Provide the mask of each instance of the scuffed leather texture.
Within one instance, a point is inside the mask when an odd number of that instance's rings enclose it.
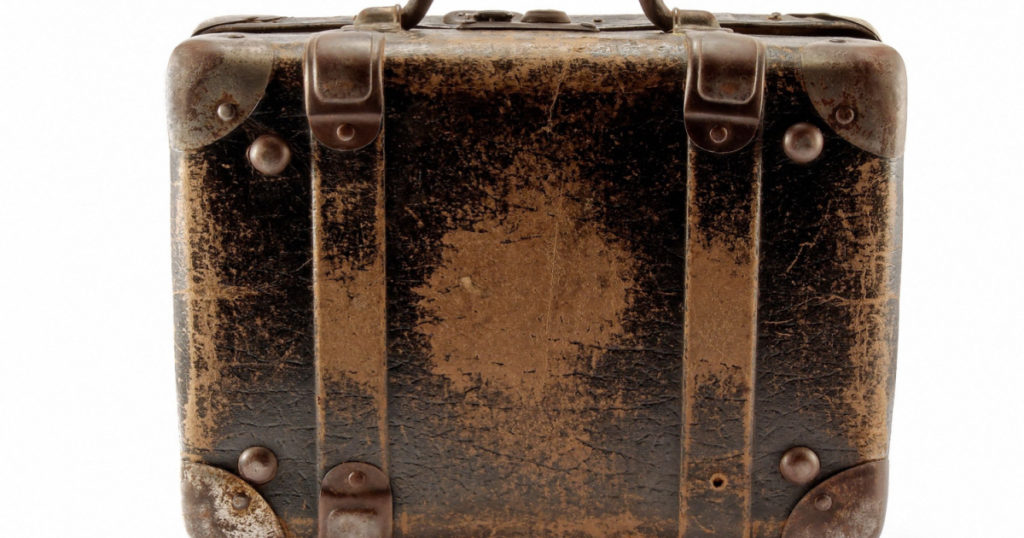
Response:
[[[397,536],[678,536],[682,452],[684,265],[689,150],[681,113],[687,56],[681,38],[643,31],[623,37],[522,34],[489,43],[487,36],[441,31],[388,35],[385,65],[385,123],[379,145],[348,154],[313,145],[302,106],[302,34],[280,47],[265,97],[241,126],[205,148],[172,153],[177,365],[185,459],[233,471],[240,452],[251,445],[267,446],[281,461],[276,479],[256,488],[279,516],[288,536],[316,536],[318,483],[326,470],[347,460],[381,466],[392,480]],[[820,118],[800,86],[798,39],[767,41],[766,108],[760,146],[761,184],[751,536],[778,538],[792,508],[817,483],[845,468],[886,457],[895,360],[902,160],[873,156],[837,136]],[[289,167],[278,177],[262,176],[246,162],[246,148],[259,134],[281,135],[293,152]],[[797,121],[816,124],[826,136],[823,156],[806,166],[789,161],[782,148],[783,132]],[[815,449],[823,465],[817,482],[804,486],[787,484],[777,472],[781,453],[797,444]],[[358,354],[383,354],[383,368],[316,370]],[[324,347],[325,341],[360,342],[359,334],[374,335],[379,348]],[[350,307],[352,326],[322,322]],[[688,529],[686,536],[711,536],[714,529]],[[360,296],[384,301],[345,307]],[[725,389],[708,387],[708,398],[722,397]],[[733,169],[709,170],[747,180]]]

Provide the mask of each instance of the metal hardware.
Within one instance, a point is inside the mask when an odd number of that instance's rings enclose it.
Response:
[[[675,15],[674,11],[667,8],[662,0],[639,0],[644,13],[653,24],[660,29],[667,32],[672,31],[674,25]],[[433,0],[409,0],[400,11],[401,28],[408,30],[416,26],[428,12]]]
[[[283,172],[291,161],[291,151],[286,141],[277,135],[266,134],[260,136],[248,147],[246,155],[251,165],[261,173],[270,176],[276,176]]]
[[[392,497],[388,478],[381,470],[372,465],[359,462],[348,462],[335,467],[328,472],[322,481],[318,507],[319,519],[319,536],[323,538],[351,538],[355,537],[378,538],[389,538],[392,534]]]
[[[396,31],[401,29],[401,12],[399,6],[386,6],[382,7],[374,7],[365,9],[358,13],[353,22],[353,28],[358,30],[375,31]]]
[[[239,475],[247,481],[257,485],[261,485],[270,482],[276,475],[278,467],[278,462],[275,454],[270,450],[264,447],[257,446],[248,448],[241,453],[238,460],[238,469]]]
[[[276,54],[271,43],[260,40],[248,40],[224,39],[221,34],[192,38],[179,45],[172,55],[168,68],[167,106],[171,147],[180,150],[192,150],[208,145],[229,133],[244,122],[262,98],[270,78]]]
[[[690,53],[684,107],[684,118],[687,132],[692,142],[701,149],[717,153],[729,153],[741,149],[753,140],[760,126],[763,109],[765,68],[764,45],[756,38],[720,31],[698,31],[686,33]]]
[[[782,538],[818,538],[826,536],[833,538],[876,538],[881,534],[886,511],[888,480],[888,460],[883,460],[859,465],[841,472],[818,485],[804,496],[790,514],[783,531]]]
[[[513,20],[518,15],[514,12],[495,10],[483,10],[473,14],[473,20],[479,22],[508,22]]]
[[[251,501],[250,497],[244,493],[237,493],[232,497],[231,502],[232,507],[236,510],[244,510],[250,505]]]
[[[588,22],[574,23],[520,22],[522,21],[498,22],[493,22],[485,21],[481,22],[471,21],[459,25],[458,30],[514,30],[569,31],[595,32],[599,31],[596,25]]]
[[[812,450],[806,447],[794,447],[785,452],[780,461],[779,468],[781,474],[786,481],[796,485],[806,485],[812,482],[818,475],[820,471],[820,461],[816,453]]]
[[[802,164],[807,164],[818,158],[823,150],[824,138],[819,128],[809,123],[801,122],[790,127],[784,134],[783,145],[786,155],[795,162]]]
[[[460,26],[467,23],[482,22],[509,22],[521,20],[522,15],[516,12],[499,10],[483,10],[479,11],[458,11],[450,12],[444,15],[442,21],[446,25]]]
[[[525,13],[521,22],[528,23],[568,24],[572,22],[569,17],[564,11],[556,10],[530,10]]]
[[[707,11],[697,10],[685,10],[675,9],[672,13],[672,30],[678,32],[695,29],[700,30],[719,29],[720,25],[715,15]]]
[[[818,113],[839,136],[861,149],[880,156],[894,158],[903,155],[906,129],[906,102],[907,82],[903,60],[895,50],[878,42],[855,39],[820,40],[801,48],[801,75],[806,92]]]
[[[856,113],[851,107],[845,106],[841,106],[836,109],[835,116],[837,122],[841,125],[847,125],[853,122],[856,117]]]
[[[202,464],[184,461],[182,469],[183,508],[186,528],[189,536],[196,538],[249,538],[253,537],[284,538],[285,534],[278,519],[265,499],[251,486],[239,478],[223,470]]]
[[[465,12],[457,12],[446,15],[444,21],[450,23],[458,23],[458,30],[537,30],[560,31],[579,31],[594,32],[598,31],[597,26],[590,22],[573,23],[569,16],[563,11],[553,10],[532,10],[521,16],[513,12],[497,11]]]
[[[313,134],[323,145],[340,150],[356,150],[374,141],[382,128],[383,106],[382,70],[383,37],[378,33],[339,30],[316,34],[310,38],[305,51],[304,66],[306,111]]]
[[[237,110],[234,104],[225,102],[219,105],[217,109],[217,115],[221,120],[225,121],[229,121],[235,118],[237,114]]]

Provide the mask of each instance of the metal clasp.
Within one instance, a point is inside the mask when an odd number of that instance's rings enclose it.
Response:
[[[765,70],[764,44],[755,38],[730,32],[710,30],[686,32],[690,55],[684,104],[684,120],[688,136],[695,145],[704,150],[717,153],[730,153],[743,148],[753,140],[760,126],[763,111]]]
[[[374,32],[333,30],[316,34],[307,43],[304,59],[304,74],[306,110],[311,129],[316,138],[326,146],[341,150],[354,150],[364,147],[376,139],[381,129],[384,110],[382,76],[383,36]]]
[[[372,465],[359,462],[348,462],[335,467],[326,474],[321,485],[318,510],[319,527],[318,534],[319,538],[391,538],[393,529],[393,516],[392,497],[388,478],[381,470]]]

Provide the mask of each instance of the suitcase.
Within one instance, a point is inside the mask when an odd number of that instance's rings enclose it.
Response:
[[[465,11],[424,18],[430,0],[413,0],[404,7],[370,8],[353,18],[224,17],[207,22],[173,52],[169,67],[168,101],[172,175],[177,382],[180,400],[184,513],[188,533],[198,537],[498,536],[873,537],[880,534],[886,506],[887,457],[895,368],[906,84],[902,59],[864,22],[825,15],[727,15],[667,9],[659,0],[642,0],[645,16],[568,16],[559,11]]]

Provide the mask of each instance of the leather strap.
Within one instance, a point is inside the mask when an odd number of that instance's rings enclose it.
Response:
[[[313,255],[316,374],[318,479],[323,479],[329,470],[341,463],[355,461],[373,464],[388,473],[387,370],[384,184],[384,130],[374,142],[356,151],[341,151],[329,148],[314,139],[312,155],[313,201]]]
[[[691,144],[688,156],[689,169],[685,289],[683,390],[684,411],[680,509],[680,535],[689,538],[705,536],[751,537],[751,474],[753,451],[756,326],[758,289],[759,217],[761,178],[761,145],[758,141],[739,151],[725,155],[704,151]]]

